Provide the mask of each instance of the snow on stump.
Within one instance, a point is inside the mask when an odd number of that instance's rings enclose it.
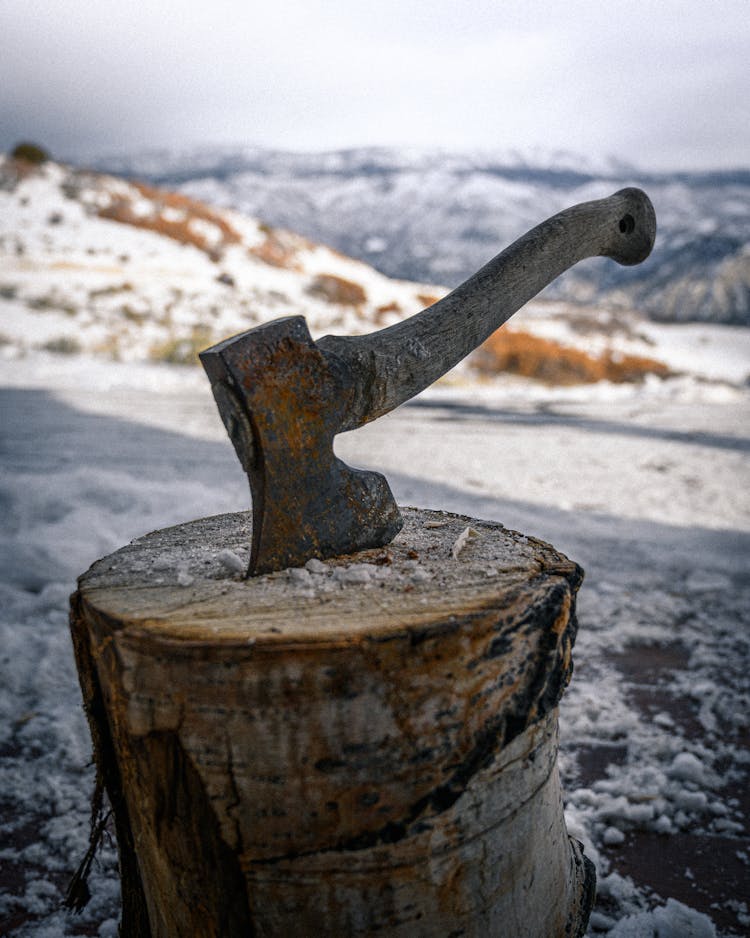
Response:
[[[571,673],[579,567],[545,543],[486,522],[440,512],[404,508],[405,528],[389,547],[246,580],[238,569],[250,540],[250,513],[218,516],[155,532],[96,562],[82,578],[72,601],[72,635],[96,759],[115,813],[123,891],[123,934],[172,938],[180,936],[440,936],[542,938],[584,935],[593,898],[594,868],[566,833],[557,765],[557,706]]]

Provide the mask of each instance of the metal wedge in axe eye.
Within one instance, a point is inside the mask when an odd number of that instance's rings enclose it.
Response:
[[[334,435],[360,426],[387,413],[429,386],[488,338],[502,323],[560,274],[585,257],[606,256],[626,266],[640,263],[650,254],[657,224],[651,202],[640,189],[626,188],[609,197],[570,207],[530,230],[439,302],[398,324],[364,336],[326,336],[314,343],[302,316],[277,319],[219,343],[199,354],[223,421],[250,482],[252,497],[252,543],[249,576],[301,565],[313,557],[325,558],[388,544],[401,528],[401,516],[385,478],[376,472],[352,469],[333,455]]]

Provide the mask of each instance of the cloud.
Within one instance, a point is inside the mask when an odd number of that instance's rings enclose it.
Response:
[[[5,0],[0,5],[0,31],[4,37],[3,81],[0,85],[0,146],[7,147],[22,135],[67,152],[151,145],[179,145],[216,140],[313,149],[366,144],[418,145],[460,149],[544,145],[601,154],[613,152],[643,164],[747,163],[750,150],[749,92],[746,61],[750,32],[745,0],[724,0],[714,3],[632,0],[627,4],[517,0],[430,0],[381,0],[378,4],[356,0],[277,0],[273,2],[166,0],[130,6],[110,0],[91,5],[80,0]]]

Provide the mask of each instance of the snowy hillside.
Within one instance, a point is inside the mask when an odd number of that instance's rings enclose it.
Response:
[[[389,279],[366,264],[262,221],[147,185],[48,162],[38,166],[0,156],[0,347],[5,360],[41,351],[60,355],[80,353],[112,361],[194,363],[198,351],[225,337],[281,315],[305,315],[313,335],[368,332],[410,316],[445,293],[445,288]],[[750,371],[750,330],[704,325],[658,325],[623,304],[588,306],[544,299],[531,302],[450,380],[485,380],[505,371],[559,385],[604,380],[619,382],[677,375],[741,385]],[[618,265],[605,260],[597,269],[605,280]],[[477,265],[486,262],[499,245],[487,245]]]
[[[151,179],[217,205],[231,206],[315,238],[370,263],[392,276],[456,285],[500,249],[540,220],[570,204],[606,195],[626,185],[637,185],[648,191],[656,208],[660,234],[651,259],[633,271],[590,260],[553,286],[549,294],[578,302],[607,302],[637,308],[662,321],[703,321],[750,325],[750,168],[719,172],[650,174],[614,160],[596,163],[570,153],[473,153],[371,149],[302,154],[247,148],[208,148],[182,153],[153,152],[99,161],[100,165]]]
[[[54,352],[83,352],[117,360],[186,362],[194,360],[195,352],[227,336],[281,315],[304,314],[313,333],[369,331],[415,313],[434,300],[434,288],[391,280],[366,265],[303,238],[229,211],[213,209],[185,197],[108,176],[81,171],[50,162],[37,166],[0,156],[0,337],[8,353],[44,349]]]

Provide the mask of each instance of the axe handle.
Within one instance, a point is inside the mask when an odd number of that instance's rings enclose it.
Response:
[[[352,374],[355,386],[352,402],[340,431],[353,429],[394,409],[436,381],[482,343],[516,311],[568,268],[586,257],[606,256],[626,266],[643,262],[653,247],[656,231],[655,211],[647,195],[637,188],[625,188],[607,198],[575,205],[544,221],[526,233],[438,303],[403,322],[362,337],[326,336],[317,342],[322,353]]]

